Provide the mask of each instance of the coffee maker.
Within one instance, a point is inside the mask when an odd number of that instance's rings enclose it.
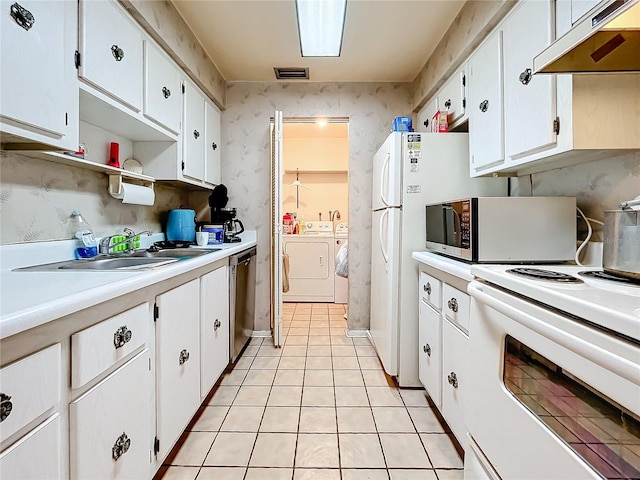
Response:
[[[215,187],[209,198],[209,205],[211,209],[211,223],[223,225],[224,232],[224,243],[234,243],[242,240],[237,236],[244,231],[244,227],[241,221],[236,218],[237,213],[235,208],[226,208],[228,200],[226,187],[222,184]]]

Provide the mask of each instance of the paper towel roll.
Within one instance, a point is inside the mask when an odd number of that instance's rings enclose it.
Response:
[[[153,188],[126,183],[122,182],[119,193],[110,192],[113,197],[121,200],[125,204],[134,204],[152,206],[155,200],[155,193]]]

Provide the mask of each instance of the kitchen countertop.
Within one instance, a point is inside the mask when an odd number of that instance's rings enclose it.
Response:
[[[460,261],[432,252],[425,251],[423,252],[412,252],[412,258],[420,262],[443,271],[468,282],[472,281],[474,277],[471,272],[471,264]]]
[[[176,262],[153,269],[130,271],[69,271],[57,272],[35,271],[13,271],[13,268],[71,259],[73,252],[73,241],[28,243],[0,246],[0,340],[128,293],[138,290],[217,261],[256,245],[256,231],[245,231],[240,236],[243,242],[194,248],[221,248],[220,251]]]

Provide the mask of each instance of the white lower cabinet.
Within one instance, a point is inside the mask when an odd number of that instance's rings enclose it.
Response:
[[[200,278],[201,298],[200,341],[201,349],[201,375],[200,394],[201,400],[206,396],[229,363],[230,335],[229,296],[228,266],[222,266]]]
[[[70,419],[70,478],[75,479],[142,479],[149,478],[151,474],[152,427],[150,407],[153,403],[151,360],[149,350],[145,349],[140,353],[76,400],[70,403],[69,411]]]
[[[3,479],[20,480],[32,480],[55,479],[61,478],[61,467],[62,451],[60,441],[61,420],[59,414],[55,414],[0,454],[0,473]]]
[[[441,327],[442,323],[440,314],[428,305],[421,301],[419,305],[419,378],[437,408],[441,409],[442,405],[442,387],[441,380],[442,376],[441,363],[442,352],[441,347]]]
[[[195,279],[158,296],[156,300],[157,311],[156,328],[156,360],[157,432],[158,444],[156,448],[157,460],[163,460],[174,445],[200,404],[200,279]]]
[[[442,374],[443,378],[442,387],[442,413],[456,437],[461,443],[466,438],[467,430],[465,425],[464,414],[465,366],[467,360],[468,336],[446,319],[442,321]]]

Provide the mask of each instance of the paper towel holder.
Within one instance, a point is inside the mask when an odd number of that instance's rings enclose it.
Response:
[[[122,196],[123,188],[123,173],[117,174],[109,174],[109,182],[108,191],[111,196],[115,198],[118,198]],[[154,189],[154,184],[153,180],[149,179],[149,180],[137,178],[135,179],[138,180],[146,187],[149,188]]]

